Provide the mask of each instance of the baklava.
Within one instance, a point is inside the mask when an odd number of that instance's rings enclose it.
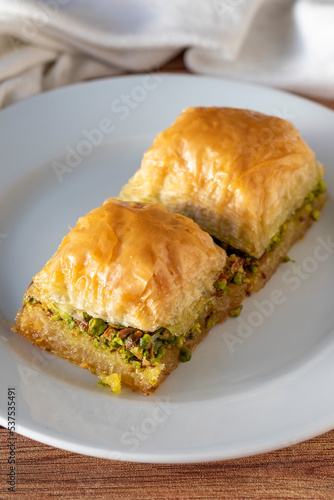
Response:
[[[231,302],[227,296],[223,274],[226,262],[226,251],[215,244],[212,238],[190,219],[181,215],[169,213],[162,205],[120,201],[111,197],[105,203],[78,220],[77,224],[64,238],[57,251],[34,278],[27,290],[13,330],[40,348],[48,350],[98,375],[102,384],[110,385],[114,393],[119,391],[121,381],[143,394],[151,394],[180,362],[189,360],[193,349],[204,337],[215,322],[224,320],[239,301]]]
[[[227,252],[229,270],[227,280],[244,286],[247,294],[262,287],[283,260],[292,244],[303,235],[314,220],[318,219],[326,197],[323,166],[315,158],[315,154],[300,136],[296,128],[288,121],[249,110],[213,107],[186,108],[170,128],[158,134],[152,146],[144,155],[140,168],[123,188],[120,194],[120,199],[162,203],[170,212],[182,214],[191,218],[204,230],[211,234]]]

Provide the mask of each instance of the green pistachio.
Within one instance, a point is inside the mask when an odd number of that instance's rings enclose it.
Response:
[[[88,331],[91,336],[100,336],[106,330],[108,326],[106,322],[103,320],[99,318],[91,318],[89,322],[89,327]]]
[[[314,208],[311,212],[311,216],[315,221],[319,220],[320,216],[320,211],[315,209]]]
[[[157,354],[159,349],[162,344],[162,340],[160,339],[156,339],[158,340],[155,340],[153,349],[153,353],[156,354]]]
[[[155,363],[159,363],[165,355],[166,351],[164,347],[165,346],[161,346],[156,356],[151,359],[151,363],[153,364]]]
[[[130,360],[134,360],[135,356],[123,346],[121,348],[120,346],[119,352],[122,358],[125,362],[129,362]]]
[[[54,314],[49,318],[53,321],[57,321],[61,319],[61,316],[58,314]]]
[[[241,305],[237,307],[230,311],[230,316],[233,317],[237,317],[239,316],[243,306]]]
[[[144,334],[140,339],[140,347],[144,348],[142,349],[147,349],[151,344],[152,343],[152,339],[150,335],[148,334]]]
[[[243,274],[238,272],[237,272],[234,277],[233,280],[235,284],[240,285],[242,284],[244,280],[243,278]]]
[[[179,344],[181,337],[179,336],[175,336],[171,334],[170,335],[167,340],[167,343],[174,345],[175,344]]]
[[[50,307],[49,305],[48,309],[52,314],[56,314],[60,316],[61,318],[60,314],[60,311],[53,307]],[[65,315],[67,313],[63,313],[65,317]],[[66,316],[70,317],[69,315]]]
[[[281,238],[281,234],[279,233],[277,234],[273,237],[272,242],[273,244],[277,244],[281,243],[282,239]]]
[[[118,339],[120,338],[116,336],[112,338],[110,342],[110,346],[113,348],[117,348],[116,349],[124,345],[124,341],[122,339]]]
[[[219,281],[214,284],[214,285],[216,289],[225,290],[227,285],[227,280],[225,279],[220,281]]]
[[[250,268],[251,273],[254,274],[258,273],[258,267],[254,265],[253,264]]]
[[[179,361],[184,362],[182,363],[187,362],[191,359],[191,352],[188,348],[182,347],[180,350],[179,357]]]
[[[201,328],[199,323],[197,323],[194,325],[195,326],[191,328],[190,332],[193,333],[196,331],[199,333],[201,333]]]
[[[286,263],[292,261],[290,262],[294,262],[296,261],[290,258],[290,257],[286,255],[282,260],[283,263]]]
[[[321,193],[326,191],[326,183],[322,180],[320,180],[317,186],[317,187],[320,192]]]
[[[207,319],[205,325],[207,329],[210,329],[216,324],[217,320],[217,319],[214,314],[211,314]]]
[[[310,193],[306,196],[305,200],[312,203],[314,201],[315,197],[314,193],[312,192]]]
[[[139,361],[134,360],[130,360],[129,363],[134,366],[138,369],[142,368],[141,367],[141,362]]]
[[[58,310],[58,313],[60,316],[67,324],[70,328],[74,327],[76,324],[72,317],[65,312],[60,310]]]
[[[164,328],[160,328],[159,330],[155,332],[155,334],[157,333],[158,334],[158,338],[165,340],[169,338],[171,335],[168,329]]]
[[[177,342],[175,342],[177,345],[181,347],[185,341],[185,340],[183,336],[178,336],[177,338]]]
[[[155,334],[159,335],[164,334],[164,333],[166,329],[163,327],[161,327],[155,331],[154,330],[154,334]]]
[[[143,355],[143,349],[141,347],[137,346],[136,346],[132,348],[131,351],[138,359],[142,359]]]

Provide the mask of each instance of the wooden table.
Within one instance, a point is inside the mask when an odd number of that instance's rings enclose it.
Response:
[[[7,492],[6,477],[8,470],[8,430],[0,427],[0,499],[14,498],[27,500],[32,499],[36,500],[54,497],[73,499],[79,498],[96,499],[102,498],[135,500],[158,499],[174,500],[179,499],[224,499],[228,500],[255,499],[267,500],[274,499],[283,499],[334,500],[334,430],[311,440],[285,449],[247,458],[202,464],[172,465],[139,464],[106,460],[84,456],[50,447],[36,442],[23,436],[17,436],[17,453],[16,458],[17,480],[15,493]],[[160,69],[169,72],[186,72],[181,55]],[[322,104],[334,109],[334,102],[317,101]]]

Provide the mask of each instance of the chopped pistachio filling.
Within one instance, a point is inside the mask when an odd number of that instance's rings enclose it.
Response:
[[[205,329],[209,330],[217,322],[217,318],[212,312],[212,296],[220,297],[226,295],[230,290],[227,285],[232,275],[227,276],[222,272],[214,284],[214,290],[211,295],[202,298],[197,307],[197,318],[194,324],[186,334],[177,336],[170,332],[168,328],[162,327],[154,331],[143,331],[137,328],[129,327],[104,321],[103,319],[92,317],[83,311],[83,319],[79,320],[69,315],[54,304],[44,304],[29,295],[24,296],[23,304],[39,305],[53,321],[64,321],[70,328],[74,336],[82,334],[88,337],[96,348],[104,349],[112,352],[117,351],[124,361],[132,365],[137,369],[156,366],[160,364],[165,355],[169,345],[176,345],[179,349],[179,360],[183,362],[190,361],[191,353],[189,349],[183,346],[188,341],[194,340],[196,333],[201,334],[203,329],[197,319],[206,312]]]
[[[107,350],[111,352],[117,351],[125,362],[129,363],[138,369],[158,365],[166,354],[166,349],[168,345],[177,345],[180,349],[180,355],[179,359],[184,362],[190,360],[191,356],[189,349],[183,348],[184,343],[192,338],[195,332],[201,333],[201,328],[198,322],[183,336],[175,336],[166,328],[162,327],[153,332],[146,332],[136,328],[131,328],[116,324],[106,322],[99,318],[93,318],[84,312],[84,320],[80,321],[72,317],[52,304],[45,305],[29,296],[24,296],[23,304],[40,305],[48,316],[54,321],[63,321],[71,328],[73,335],[82,334],[89,337],[95,347]]]

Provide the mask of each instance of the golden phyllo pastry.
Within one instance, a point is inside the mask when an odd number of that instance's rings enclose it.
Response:
[[[303,204],[306,198],[318,184],[324,173],[322,165],[316,161],[314,153],[303,140],[294,126],[289,121],[248,110],[213,107],[209,108],[199,107],[185,109],[172,126],[158,135],[152,146],[144,155],[141,166],[120,193],[120,199],[162,203],[169,211],[186,215],[196,221],[200,227],[225,244],[244,252],[250,256],[258,258],[262,256],[285,222],[290,219]]]
[[[63,240],[57,251],[33,280],[26,292],[23,307],[18,314],[14,330],[41,348],[47,349],[97,374],[104,383],[109,384],[116,393],[121,381],[146,394],[151,393],[177,365],[179,361],[187,361],[193,348],[204,336],[215,321],[219,320],[216,304],[224,294],[218,293],[215,285],[226,263],[226,253],[193,221],[181,215],[169,213],[162,205],[136,202],[124,202],[111,197],[104,204],[79,219],[77,224]],[[213,307],[217,316],[212,320]]]

